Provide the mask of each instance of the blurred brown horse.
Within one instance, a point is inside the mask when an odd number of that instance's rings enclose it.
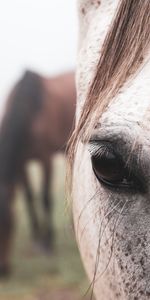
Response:
[[[30,216],[34,239],[42,239],[44,245],[47,249],[51,249],[53,244],[53,235],[54,235],[51,215],[52,197],[50,191],[52,172],[52,163],[53,155],[57,152],[65,150],[66,144],[74,126],[74,120],[76,97],[74,73],[69,73],[58,76],[54,78],[45,78],[31,71],[27,71],[21,79],[16,85],[12,91],[7,101],[6,110],[1,124],[0,133],[0,275],[4,275],[8,273],[9,267],[10,252],[13,228],[14,221],[12,208],[15,189],[17,183],[21,182],[25,191],[28,208]],[[43,197],[42,201],[45,223],[41,233],[41,228],[34,207],[33,197],[25,168],[26,163],[31,159],[37,160],[42,164],[43,172]]]

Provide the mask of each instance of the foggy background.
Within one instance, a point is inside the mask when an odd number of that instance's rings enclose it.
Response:
[[[29,89],[22,89],[22,95],[12,97],[10,108],[6,107],[6,115],[4,111],[7,96],[25,71],[29,69],[49,78],[55,75],[75,69],[76,63],[77,41],[78,24],[76,10],[76,0],[0,0],[0,125],[6,123],[0,129],[2,136],[0,149],[5,149],[0,157],[0,170],[6,170],[13,174],[12,178],[17,178],[18,182],[11,181],[12,186],[15,190],[15,194],[6,199],[13,205],[14,225],[12,247],[8,259],[9,273],[5,273],[5,269],[0,276],[0,299],[7,300],[80,300],[88,289],[89,285],[83,269],[74,234],[71,212],[71,206],[66,205],[65,175],[66,171],[66,160],[64,155],[59,151],[63,145],[59,145],[57,150],[50,158],[50,169],[49,184],[44,178],[44,165],[33,153],[40,148],[44,156],[44,147],[38,148],[46,138],[53,144],[53,134],[55,130],[52,123],[54,119],[49,118],[46,124],[43,117],[41,125],[44,131],[35,131],[35,136],[32,140],[32,128],[31,124],[36,118],[36,108],[32,108],[38,97],[32,95],[30,82],[28,82]],[[44,200],[43,193],[46,184],[53,199],[49,199],[52,210],[49,214],[54,230],[54,240],[53,251],[43,246],[46,239],[44,234],[47,224],[45,220]],[[28,193],[41,228],[38,238],[34,239],[32,232],[32,225],[29,206],[27,202],[27,194],[20,181],[21,173],[15,173],[19,166],[24,169],[30,186]],[[56,93],[48,99],[55,105],[55,124],[64,124],[62,117],[59,119],[57,112],[61,103],[56,91],[52,89]],[[32,118],[30,120],[30,110],[26,109],[22,100],[31,105]],[[21,161],[22,153],[27,154],[32,155],[25,162]],[[74,90],[68,99],[69,103],[75,104]],[[45,101],[43,84],[40,99],[41,105]],[[11,168],[12,157],[16,158],[15,164],[16,168]],[[61,144],[62,136],[56,130],[58,140]],[[68,91],[70,86],[66,85],[62,94]],[[43,110],[38,110],[38,116],[42,116]],[[0,258],[2,263],[7,266],[5,260]],[[4,281],[1,276],[9,275]],[[69,110],[65,110],[68,118]],[[3,188],[9,188],[6,183]],[[31,81],[31,85],[38,87]],[[75,105],[70,110],[70,115],[73,109]],[[83,298],[89,300],[88,296]],[[24,113],[25,118],[21,118]],[[2,242],[0,240],[2,250]],[[72,101],[74,96],[74,103]]]
[[[35,241],[32,236],[31,221],[26,196],[18,179],[15,189],[14,199],[10,197],[9,201],[13,200],[13,209],[14,225],[12,246],[10,256],[10,273],[6,280],[0,277],[0,299],[3,300],[65,300],[78,300],[84,295],[88,288],[88,283],[81,262],[75,239],[71,214],[71,210],[66,210],[66,196],[64,187],[66,164],[65,157],[61,153],[53,157],[53,165],[52,184],[49,185],[49,191],[54,199],[52,207],[52,221],[54,228],[55,239],[53,252],[45,251],[42,247],[42,234],[38,241]],[[0,121],[2,120],[7,96],[24,71],[29,70],[37,72],[41,75],[49,77],[75,69],[76,61],[77,38],[78,26],[76,11],[76,0],[0,0]],[[35,208],[39,220],[42,221],[44,216],[42,192],[42,188],[44,187],[42,161],[37,161],[33,156],[33,161],[27,161],[24,166],[34,198],[33,204]],[[6,152],[10,152],[10,158],[16,155],[13,151],[17,149],[21,146],[11,134],[9,137],[5,135],[5,146],[11,140]],[[15,110],[8,113],[12,116],[9,120],[13,120],[18,102],[14,99]],[[4,151],[4,156],[1,160],[0,165],[0,169],[2,161],[6,161],[8,171],[10,167]],[[22,136],[24,132],[14,126],[15,130]],[[14,131],[9,130],[8,122],[6,132],[14,133]],[[18,151],[17,158],[20,162],[19,156],[23,153]],[[28,98],[27,104],[33,100]],[[20,101],[25,98],[20,97]],[[34,120],[34,114],[31,119]],[[23,148],[25,153],[26,147]],[[17,107],[25,107],[21,105]],[[30,128],[28,130],[30,134]]]
[[[75,67],[76,54],[77,34],[76,0],[4,0],[6,1],[0,0],[0,111],[2,111],[5,99],[8,92],[18,78],[25,69],[35,70],[44,75],[49,75],[61,72]]]

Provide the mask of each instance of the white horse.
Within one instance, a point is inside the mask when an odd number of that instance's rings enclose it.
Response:
[[[77,90],[78,96],[76,129],[73,135],[70,152],[73,171],[72,175],[73,209],[76,234],[82,258],[89,277],[91,281],[92,297],[94,292],[97,300],[137,300],[150,299],[150,190],[149,186],[150,180],[150,118],[149,114],[150,100],[150,0],[80,0],[78,5],[80,24],[79,53],[77,71]]]

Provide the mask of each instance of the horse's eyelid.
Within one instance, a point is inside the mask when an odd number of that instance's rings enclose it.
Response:
[[[125,168],[131,171],[132,171],[133,174],[140,173],[140,174],[144,172],[143,171],[139,163],[138,159],[138,155],[135,154],[137,153],[131,153],[130,160],[130,169],[129,166],[127,163],[129,158],[129,154],[127,153],[130,153],[129,149],[124,149],[123,147],[119,146],[119,142],[117,142],[113,143],[112,141],[93,139],[92,139],[89,141],[88,148],[91,156],[97,155],[98,156],[102,155],[102,153],[101,146],[105,147],[111,151],[119,157],[125,166]],[[119,149],[117,152],[116,149],[119,148]],[[137,160],[137,162],[137,163],[134,162]],[[136,156],[137,158],[136,160]]]
[[[101,141],[91,140],[90,142],[89,140],[88,149],[89,151],[91,156],[100,156],[105,154],[106,156],[106,151],[110,151],[113,152],[113,146],[111,150],[110,144],[111,146],[111,143],[103,141]]]
[[[88,149],[89,151],[91,156],[95,155],[99,155],[100,153],[100,147],[98,143],[97,144],[95,143],[91,143],[88,145]]]
[[[92,139],[94,140],[90,140],[89,143],[88,147],[91,157],[94,156],[100,157],[104,152],[101,147],[101,146],[105,147],[111,151],[112,150],[117,156],[117,154],[115,150],[116,147],[114,147],[113,143],[108,141],[96,140]],[[145,182],[142,180],[141,182],[141,174],[143,173],[141,168],[140,168],[138,163],[136,164],[135,164],[131,157],[130,167],[130,169],[127,163],[125,166],[125,161],[126,163],[127,159],[125,160],[119,152],[118,155],[119,155],[123,163],[124,161],[125,169],[129,172],[131,172],[133,176],[138,179],[140,186],[141,192],[143,193],[147,192],[147,188]],[[142,177],[143,179],[145,178],[144,173]],[[135,156],[137,154],[134,154],[134,158]],[[132,155],[133,157],[133,154]]]

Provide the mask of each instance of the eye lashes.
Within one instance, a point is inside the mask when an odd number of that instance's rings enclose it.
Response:
[[[97,157],[101,157],[105,155],[105,157],[107,157],[111,151],[112,154],[113,152],[114,154],[114,152],[110,144],[106,143],[104,144],[100,144],[100,143],[96,141],[92,141],[91,143],[90,141],[89,148],[90,149],[88,149],[90,153],[91,156]]]

